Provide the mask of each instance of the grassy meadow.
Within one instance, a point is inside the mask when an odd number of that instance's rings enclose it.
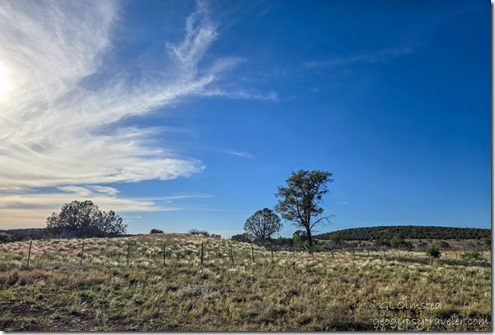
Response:
[[[338,251],[311,255],[301,252],[280,251],[274,252],[251,244],[186,234],[158,234],[121,238],[103,238],[33,241],[27,269],[29,241],[0,244],[0,329],[6,331],[324,331],[394,331],[440,330],[455,331],[491,331],[491,265],[489,252],[480,260],[463,260],[452,253],[443,253],[441,258],[433,262],[422,252],[360,252]],[[203,265],[200,257],[203,247]]]

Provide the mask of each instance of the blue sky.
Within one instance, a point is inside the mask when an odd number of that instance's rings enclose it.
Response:
[[[168,1],[6,1],[0,2],[0,224],[0,228],[44,227],[46,218],[68,201],[91,199],[104,210],[113,209],[123,217],[130,233],[145,233],[154,227],[169,232],[185,232],[195,227],[227,237],[242,232],[245,220],[257,210],[276,205],[276,186],[283,185],[292,171],[318,169],[332,172],[334,180],[325,199],[325,213],[333,216],[331,225],[317,229],[322,232],[355,227],[383,225],[429,225],[490,228],[491,224],[491,64],[490,3],[486,1]],[[289,237],[296,228],[286,222],[281,234]]]

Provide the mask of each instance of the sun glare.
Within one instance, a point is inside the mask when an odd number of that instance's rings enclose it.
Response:
[[[4,67],[0,65],[0,98],[1,98],[5,97],[9,87],[9,82],[7,76],[6,71]]]

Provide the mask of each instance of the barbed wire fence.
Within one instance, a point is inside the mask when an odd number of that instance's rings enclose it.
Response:
[[[6,244],[0,244],[0,271],[16,269],[48,269],[67,266],[115,266],[126,267],[137,266],[144,267],[155,266],[170,267],[187,262],[196,263],[202,267],[206,267],[216,260],[220,260],[232,267],[242,264],[270,263],[275,264],[284,259],[288,260],[307,259],[313,261],[322,261],[317,255],[334,259],[338,258],[347,257],[354,260],[359,258],[378,259],[385,261],[424,261],[429,259],[424,251],[412,248],[404,249],[398,248],[394,249],[381,246],[352,246],[340,248],[326,246],[324,251],[311,253],[296,250],[296,247],[289,248],[273,245],[266,247],[249,243],[235,242],[228,240],[213,240],[205,239],[189,243],[180,240],[156,238],[153,242],[146,240],[142,241],[138,238],[125,238],[117,242],[112,239],[35,240],[14,243],[12,249],[6,248]],[[476,260],[485,261],[491,261],[491,249],[464,245],[462,249],[456,248],[447,248],[442,251],[441,259],[448,261],[462,260],[463,256],[471,253]]]

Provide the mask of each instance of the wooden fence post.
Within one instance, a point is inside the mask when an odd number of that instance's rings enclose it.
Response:
[[[30,258],[32,246],[32,239],[30,242],[28,254],[27,265],[27,269],[29,269],[30,262]]]
[[[230,246],[230,256],[232,264],[232,266],[234,266],[234,262],[233,251],[233,247],[231,243]]]
[[[166,245],[164,241],[163,246],[163,266],[166,266]]]
[[[130,254],[130,241],[128,241],[127,246],[128,246],[127,251],[127,266],[129,266]]]
[[[80,264],[81,266],[83,261],[84,251],[85,241],[83,240],[82,248],[81,253]]]
[[[272,263],[274,263],[274,252],[273,245],[271,245],[271,251]]]
[[[251,243],[252,255],[252,259],[253,263],[255,263],[254,248],[253,243]]]
[[[201,265],[202,267],[204,263],[204,244],[202,241],[201,246],[201,255],[200,259]]]

